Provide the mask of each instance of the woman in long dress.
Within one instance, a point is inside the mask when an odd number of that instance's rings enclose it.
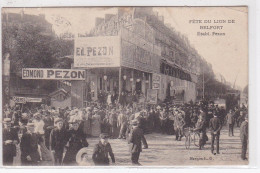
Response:
[[[100,135],[101,131],[101,116],[97,114],[97,113],[96,111],[92,117],[91,132],[92,136],[97,137]]]
[[[83,133],[87,136],[91,136],[91,117],[92,119],[90,111],[83,111],[83,119],[82,123],[83,129]]]
[[[76,156],[79,150],[84,147],[88,147],[88,143],[86,137],[83,133],[81,129],[79,129],[79,122],[75,121],[74,121],[70,123],[72,123],[72,129],[69,130],[68,135],[69,140],[66,146],[66,153],[63,161],[63,165],[67,166],[70,165],[77,165],[76,160]]]

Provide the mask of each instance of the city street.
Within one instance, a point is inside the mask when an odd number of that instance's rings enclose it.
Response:
[[[141,153],[139,161],[144,166],[154,166],[156,165],[161,166],[165,165],[169,166],[174,165],[172,166],[203,165],[244,165],[248,164],[248,161],[244,161],[240,159],[241,151],[241,144],[239,134],[239,129],[235,126],[234,133],[235,137],[229,137],[228,132],[226,127],[223,127],[220,138],[220,155],[212,155],[210,151],[210,134],[208,133],[209,140],[205,146],[204,150],[198,150],[198,148],[192,144],[190,150],[185,149],[185,138],[182,138],[182,141],[175,141],[175,136],[173,135],[151,134],[145,135],[147,141],[150,149],[143,149],[143,152]],[[128,145],[125,140],[117,139],[112,139],[108,142],[110,142],[114,153],[116,158],[116,165],[125,166],[131,166],[130,153],[129,155]],[[94,145],[98,140],[97,138],[89,138],[89,148],[91,153]]]
[[[140,156],[139,162],[144,166],[185,166],[189,165],[196,166],[224,165],[244,165],[248,164],[248,161],[244,161],[240,158],[241,152],[241,144],[239,134],[239,128],[235,127],[234,132],[235,137],[228,137],[228,128],[224,127],[221,131],[220,142],[220,155],[215,155],[211,154],[210,149],[210,134],[208,133],[209,140],[205,146],[204,150],[200,150],[193,144],[191,144],[191,148],[189,150],[185,148],[185,137],[182,138],[182,141],[175,141],[175,135],[164,135],[156,133],[145,135],[146,139],[150,148],[144,149]],[[109,141],[112,147],[116,160],[116,165],[121,166],[132,166],[130,158],[129,147],[126,140],[120,139],[110,139]],[[88,150],[89,158],[91,158],[93,152],[93,148],[98,142],[99,138],[88,138],[89,145]],[[15,161],[15,165],[20,165],[20,160],[16,157]]]
[[[248,136],[248,123],[249,117],[248,106],[248,6],[242,6],[235,9],[223,7],[147,7],[130,7],[38,8],[2,8],[2,69],[3,106],[1,120],[3,124],[2,135],[2,158],[4,166],[49,166],[94,165],[93,159],[97,165],[126,166],[138,165],[147,166],[187,166],[248,165],[248,151],[245,155],[245,147]],[[243,141],[243,155],[239,127],[234,128],[234,136],[229,137],[227,125],[221,127],[224,121],[228,124],[241,123],[241,137]],[[218,151],[211,152],[211,137],[210,128],[213,136],[221,139]],[[119,131],[132,128],[129,133],[132,137],[132,149],[126,139],[117,139],[124,137],[125,132]],[[140,144],[143,134],[140,128],[144,130],[148,147],[139,154],[141,148]],[[109,145],[103,139],[109,139],[115,158],[114,158]],[[178,138],[184,134],[180,142],[173,134],[174,130]],[[205,136],[207,132],[208,140],[198,139]]]

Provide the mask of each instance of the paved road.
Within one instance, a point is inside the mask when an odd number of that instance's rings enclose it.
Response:
[[[248,161],[244,161],[240,159],[241,149],[241,144],[239,134],[239,129],[237,128],[234,129],[234,137],[229,137],[227,128],[225,126],[221,132],[220,141],[220,154],[215,155],[211,154],[210,149],[210,139],[205,146],[204,150],[198,150],[198,147],[192,145],[188,151],[185,147],[185,138],[182,139],[182,141],[175,141],[175,136],[172,135],[152,134],[145,135],[150,149],[144,149],[140,156],[140,163],[145,166],[173,166],[196,165],[244,165],[248,164]],[[127,142],[125,140],[117,139],[111,139],[110,142],[116,158],[116,165],[127,166],[131,165],[129,150]],[[89,148],[91,154],[94,144],[99,140],[96,138],[90,138],[89,141],[90,145]],[[208,137],[211,138],[209,133],[208,132]]]
[[[229,137],[227,128],[223,127],[220,138],[220,154],[215,155],[211,154],[210,149],[210,139],[205,146],[204,150],[198,150],[198,147],[192,145],[188,151],[185,147],[185,138],[182,139],[182,141],[175,141],[175,135],[164,135],[157,133],[149,134],[145,136],[147,140],[149,147],[148,149],[144,149],[140,156],[139,162],[144,166],[185,166],[189,165],[193,166],[226,165],[244,165],[248,164],[248,161],[244,161],[240,159],[241,149],[241,144],[239,134],[239,129],[237,128],[234,129],[234,137]],[[129,147],[126,140],[120,139],[110,139],[109,141],[111,145],[116,158],[116,165],[123,166],[131,166],[131,162],[130,158]],[[88,138],[89,145],[88,149],[90,159],[93,152],[93,148],[99,139],[97,138]],[[20,165],[19,156],[15,161],[15,165]],[[208,137],[210,138],[210,136],[208,132]]]

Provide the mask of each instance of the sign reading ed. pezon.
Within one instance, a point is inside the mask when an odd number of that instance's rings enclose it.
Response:
[[[98,37],[80,37],[75,39],[74,50],[74,67],[119,67],[120,65],[120,37],[118,36],[100,36]]]
[[[68,69],[56,69],[38,68],[23,68],[22,71],[22,79],[29,79],[48,80],[85,80],[85,72],[84,70]]]

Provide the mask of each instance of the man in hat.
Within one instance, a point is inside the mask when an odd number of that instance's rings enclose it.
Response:
[[[161,131],[163,134],[167,132],[167,128],[166,124],[167,126],[168,117],[166,112],[165,109],[161,109],[163,110],[160,110],[160,116],[159,114],[160,123],[160,127]]]
[[[200,116],[196,124],[194,129],[192,130],[195,132],[199,133],[199,149],[201,150],[203,146],[204,146],[206,142],[205,138],[206,130],[205,121],[204,121],[202,116]]]
[[[148,145],[146,140],[144,136],[143,130],[138,126],[139,124],[140,123],[136,120],[132,120],[131,122],[132,128],[130,132],[129,139],[129,141],[127,141],[131,144],[130,146],[131,158],[132,164],[137,165],[142,165],[138,162],[140,154],[140,153],[142,150],[142,142],[144,146],[144,149],[148,148]]]
[[[40,161],[40,155],[38,151],[38,146],[40,138],[41,139],[38,134],[35,133],[35,130],[34,123],[28,123],[26,127],[27,128],[27,132],[23,134],[22,138],[21,139],[20,150],[21,148],[21,159],[22,165],[32,165],[30,166],[38,165],[38,164]]]
[[[242,149],[241,158],[244,160],[248,159],[246,157],[247,148],[248,138],[248,116],[246,116],[244,121],[242,123],[240,127],[240,136],[242,144]]]
[[[222,126],[221,122],[216,113],[217,112],[213,112],[213,118],[210,119],[209,125],[209,129],[211,129],[211,152],[213,155],[214,151],[214,142],[216,138],[216,148],[217,154],[221,154],[219,152],[219,143],[220,131],[222,127]]]
[[[119,128],[120,126],[120,130],[118,139],[122,139],[120,138],[126,139],[125,135],[127,127],[127,118],[126,114],[122,113],[120,113],[118,117],[117,123],[118,125]]]
[[[4,123],[3,121],[4,126],[3,133],[3,165],[8,166],[12,165],[13,163],[13,159],[16,155],[16,144],[19,143],[19,140],[17,131],[15,129],[11,128],[11,119],[9,118],[4,118]]]
[[[227,121],[229,129],[229,136],[234,136],[233,130],[235,122],[235,119],[234,114],[231,108],[229,112],[227,115]]]
[[[54,121],[55,128],[53,129],[52,130],[50,134],[50,139],[49,141],[50,147],[49,147],[51,151],[54,155],[55,165],[61,165],[63,156],[64,148],[67,142],[67,132],[63,127],[63,120],[60,118],[56,118]]]
[[[117,137],[114,135],[116,135],[117,125],[117,114],[115,110],[116,109],[112,109],[111,113],[109,115],[110,132],[110,136],[112,139]]]
[[[109,135],[105,133],[101,133],[100,136],[100,140],[98,144],[96,144],[93,153],[92,158],[96,166],[102,166],[109,165],[109,160],[108,155],[110,155],[113,164],[114,162],[115,164],[115,159],[114,154],[111,147],[110,143],[108,141]]]

